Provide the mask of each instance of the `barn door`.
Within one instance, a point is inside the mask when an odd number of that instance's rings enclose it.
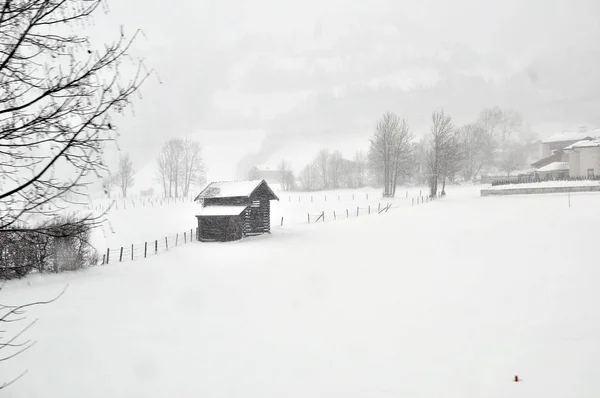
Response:
[[[252,202],[250,209],[250,215],[251,229],[253,233],[264,233],[264,228],[263,221],[261,209],[261,203],[258,199]]]

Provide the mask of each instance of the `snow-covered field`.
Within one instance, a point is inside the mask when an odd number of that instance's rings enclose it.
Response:
[[[72,274],[40,276],[8,283],[0,294],[3,303],[12,304],[49,298],[69,284],[66,294],[55,303],[30,310],[40,321],[25,334],[39,343],[11,361],[0,363],[0,374],[5,380],[28,368],[29,373],[4,393],[11,397],[145,397],[312,397],[577,398],[597,397],[600,390],[600,313],[596,307],[600,299],[597,236],[600,214],[598,194],[573,194],[570,209],[565,195],[480,198],[476,187],[423,206],[394,208],[386,215],[349,219],[336,222],[277,228],[271,235],[222,244],[193,243],[148,260],[98,267]],[[515,374],[523,380],[518,383],[512,381]]]
[[[100,229],[94,233],[94,241],[99,250],[103,253],[108,246],[113,253],[122,246],[127,249],[132,243],[135,247],[136,253],[140,252],[145,241],[151,245],[157,239],[162,246],[166,236],[173,247],[175,236],[196,227],[197,223],[195,216],[199,211],[199,205],[188,200],[165,202],[142,205],[140,201],[127,200],[124,207],[121,199],[107,214],[108,222]],[[347,190],[320,192],[276,192],[281,201],[273,201],[271,217],[273,229],[280,228],[283,219],[283,227],[308,223],[308,217],[313,223],[324,211],[326,222],[336,218],[356,217],[357,209],[360,217],[368,215],[370,209],[372,215],[377,214],[377,209],[385,207],[388,202],[396,206],[411,206],[421,194],[427,196],[427,189],[422,187],[406,188],[399,187],[395,199],[382,198],[380,189]],[[93,203],[97,208],[106,209],[109,205],[109,201],[97,201]],[[455,187],[461,192],[472,188]]]
[[[590,186],[596,186],[600,185],[600,181],[588,180],[582,180],[580,181],[547,181],[532,183],[515,184],[499,185],[494,186],[484,185],[485,189],[496,190],[500,190],[520,188],[537,188],[560,187],[567,187]]]

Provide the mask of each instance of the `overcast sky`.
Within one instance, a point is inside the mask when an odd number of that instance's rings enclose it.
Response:
[[[131,153],[138,168],[153,160],[162,142],[171,137],[192,134],[203,142],[212,178],[231,178],[245,152],[259,151],[257,155],[245,159],[245,163],[271,163],[290,150],[310,151],[321,146],[348,151],[367,148],[367,139],[378,117],[388,109],[406,118],[417,135],[427,132],[429,114],[440,107],[452,114],[457,124],[472,121],[483,107],[497,105],[518,109],[541,136],[583,124],[600,128],[600,67],[600,2],[596,0],[452,0],[371,0],[367,1],[325,0],[286,1],[282,0],[180,0],[169,2],[150,0],[110,0],[110,12],[97,18],[95,29],[104,33],[114,31],[122,23],[128,33],[140,27],[146,35],[136,43],[135,54],[145,57],[147,66],[156,69],[163,84],[152,78],[142,90],[143,98],[135,103],[135,117],[120,117],[120,148]],[[291,154],[297,169],[303,166],[301,156]]]

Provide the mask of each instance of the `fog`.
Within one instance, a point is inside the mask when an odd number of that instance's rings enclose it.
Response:
[[[406,118],[417,137],[428,130],[431,111],[442,108],[459,124],[474,120],[482,108],[496,105],[520,110],[527,125],[541,137],[583,125],[600,126],[598,91],[600,87],[600,52],[596,43],[600,33],[600,3],[594,0],[518,1],[459,0],[454,2],[381,0],[366,2],[331,0],[292,2],[265,0],[249,2],[229,0],[181,0],[171,7],[155,0],[122,0],[109,2],[110,12],[97,18],[94,34],[99,39],[116,35],[121,24],[129,35],[139,28],[144,32],[131,51],[157,72],[142,88],[143,97],[134,103],[134,118],[131,111],[117,121],[120,129],[119,150],[131,153],[136,169],[153,162],[163,142],[172,137],[192,135],[203,143],[209,180],[234,178],[250,164],[273,164],[286,155],[297,170],[312,158],[316,149],[326,146],[347,151],[366,148],[377,119],[388,109]],[[117,150],[108,149],[109,164],[116,159]]]

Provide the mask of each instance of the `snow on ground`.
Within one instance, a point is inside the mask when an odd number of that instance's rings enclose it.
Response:
[[[600,298],[596,229],[600,219],[597,194],[572,194],[570,209],[564,195],[479,197],[476,188],[469,192],[417,207],[400,207],[383,215],[277,229],[270,235],[229,243],[194,243],[143,261],[111,265],[63,275],[32,276],[27,280],[7,283],[0,295],[3,303],[14,304],[51,297],[68,284],[67,293],[54,304],[32,309],[29,316],[40,320],[25,334],[39,343],[13,360],[0,363],[0,374],[5,380],[28,368],[29,373],[5,392],[10,397],[241,397],[311,397],[580,398],[596,397],[600,387],[600,314],[596,308]],[[512,382],[517,374],[523,382]]]
[[[583,180],[579,181],[547,181],[531,183],[501,185],[491,186],[488,185],[482,186],[482,188],[492,190],[499,190],[521,188],[527,188],[562,187],[592,186],[596,186],[600,185],[600,181],[588,180]]]
[[[119,200],[117,206],[113,206],[107,217],[108,222],[100,229],[94,232],[94,242],[101,254],[108,246],[114,251],[122,246],[126,248],[133,244],[137,247],[142,247],[144,242],[163,241],[166,236],[170,240],[177,233],[181,234],[197,226],[196,216],[200,211],[200,205],[187,200],[181,201],[161,201],[154,199],[152,206],[148,200]],[[273,228],[280,227],[282,216],[284,226],[308,223],[309,213],[313,223],[324,210],[326,220],[333,219],[335,210],[335,217],[345,218],[347,209],[349,217],[355,217],[358,208],[359,217],[368,214],[370,205],[373,216],[379,207],[391,203],[395,206],[411,206],[413,198],[427,194],[426,188],[398,188],[396,199],[382,199],[380,189],[369,189],[314,192],[276,192],[281,201],[273,201],[271,217]],[[101,206],[102,211],[108,207],[108,201],[95,201],[92,206]],[[473,188],[455,187],[459,192]]]

